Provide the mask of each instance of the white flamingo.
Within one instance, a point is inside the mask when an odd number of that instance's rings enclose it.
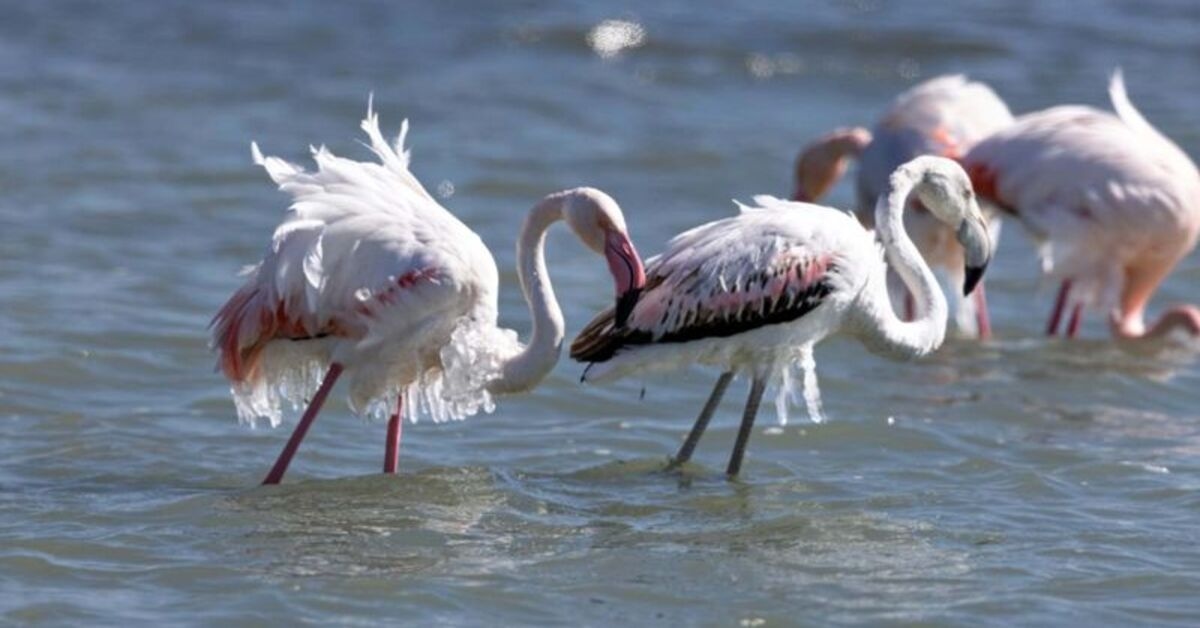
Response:
[[[616,285],[619,313],[629,310],[645,277],[616,201],[597,189],[580,188],[547,195],[528,212],[517,245],[519,279],[533,319],[529,343],[521,347],[513,332],[497,328],[498,270],[482,240],[433,198],[409,170],[409,155],[403,148],[407,121],[393,147],[380,134],[377,115],[370,108],[362,126],[380,163],[367,163],[336,157],[323,147],[312,151],[318,170],[311,172],[253,149],[255,159],[294,201],[262,260],[213,320],[213,344],[220,351],[219,367],[231,381],[239,416],[246,421],[262,415],[278,424],[282,399],[297,404],[316,392],[264,484],[278,484],[305,434],[339,376],[346,372],[350,380],[352,408],[391,408],[383,471],[396,472],[402,417],[419,401],[438,418],[460,418],[492,407],[491,394],[527,391],[541,381],[557,362],[564,334],[563,317],[550,283],[544,259],[544,233],[554,222],[563,219],[588,248],[605,256]]]
[[[889,178],[889,188],[876,205],[876,231],[891,265],[916,298],[916,317],[911,323],[898,320],[889,302],[884,265],[874,236],[849,215],[836,209],[757,196],[758,208],[743,208],[739,215],[701,225],[673,238],[664,253],[648,261],[646,285],[624,326],[611,308],[600,314],[572,342],[571,357],[590,364],[584,375],[585,381],[607,381],[645,369],[677,367],[691,362],[718,366],[724,370],[673,464],[687,462],[735,372],[746,369],[752,376],[751,390],[727,473],[736,476],[768,377],[826,335],[840,330],[855,334],[871,351],[900,360],[925,355],[942,345],[948,305],[933,275],[903,228],[903,212],[911,193],[918,197],[934,216],[952,228],[965,248],[964,295],[972,292],[990,258],[991,241],[966,174],[954,161],[925,155],[902,166]]]
[[[839,180],[851,158],[858,159],[856,179],[857,215],[864,225],[873,226],[876,201],[886,190],[889,176],[898,166],[919,155],[938,155],[959,160],[975,143],[1012,123],[1013,117],[1004,102],[984,83],[968,81],[963,75],[947,75],[922,82],[900,94],[871,131],[860,127],[837,129],[818,139],[802,150],[796,162],[794,201],[816,202]],[[944,270],[955,285],[962,282],[963,252],[952,231],[914,201],[905,217],[906,229],[927,262],[934,268]],[[973,293],[973,300],[958,299],[956,322],[961,331],[986,339],[991,335],[984,287],[982,283]],[[914,299],[893,282],[897,295],[903,294],[905,318],[912,319]],[[994,243],[999,235],[999,217],[986,213]]]
[[[1110,81],[1109,92],[1116,115],[1086,106],[1061,106],[1021,116],[1014,124],[976,145],[963,160],[980,195],[1015,215],[1041,245],[1043,274],[1062,283],[1045,332],[1056,335],[1065,310],[1070,307],[1066,336],[1075,337],[1085,305],[1110,312],[1111,333],[1120,338],[1161,337],[1178,328],[1191,338],[1200,335],[1200,309],[1190,304],[1170,308],[1147,330],[1144,320],[1146,306],[1159,285],[1195,246],[1200,228],[1200,173],[1187,155],[1146,121],[1127,97],[1121,73],[1117,70]]]

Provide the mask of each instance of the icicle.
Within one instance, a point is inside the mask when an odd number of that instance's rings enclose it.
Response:
[[[785,361],[779,370],[779,382],[775,399],[775,405],[779,426],[787,426],[789,417],[788,407],[790,398],[794,397],[794,383],[791,377],[791,363]]]
[[[810,420],[817,425],[823,423],[827,420],[823,413],[821,399],[819,390],[812,344],[806,344],[800,348],[799,363],[803,372],[803,396]]]

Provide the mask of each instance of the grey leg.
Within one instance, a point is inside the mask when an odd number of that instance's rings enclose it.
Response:
[[[752,382],[751,388],[734,448],[727,467],[727,475],[732,477],[738,475],[744,454],[765,389],[766,383],[766,378],[756,376]]]
[[[719,404],[734,374],[733,371],[721,373],[712,391],[709,398],[695,422],[685,441],[676,455],[668,465],[668,469],[677,467],[687,462],[691,457],[711,418]]]

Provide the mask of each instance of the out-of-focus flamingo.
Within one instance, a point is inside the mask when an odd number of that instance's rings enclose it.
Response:
[[[646,369],[679,367],[692,362],[717,366],[724,370],[673,464],[687,462],[734,374],[742,369],[752,374],[751,390],[727,472],[736,476],[768,378],[826,336],[840,330],[856,335],[872,352],[904,360],[924,355],[942,345],[948,306],[935,278],[904,230],[903,212],[910,195],[916,195],[936,218],[951,227],[965,248],[963,294],[969,294],[979,281],[990,258],[992,243],[966,174],[954,161],[925,155],[902,166],[890,177],[888,191],[877,201],[876,232],[891,265],[916,299],[916,318],[910,322],[899,321],[890,305],[884,263],[875,237],[850,215],[832,208],[756,196],[757,208],[743,207],[739,215],[701,225],[672,238],[665,252],[648,262],[646,285],[624,326],[612,308],[599,314],[572,343],[571,357],[589,364],[584,381],[606,381]]]
[[[278,483],[334,383],[344,372],[351,380],[351,405],[359,411],[379,403],[396,409],[389,417],[384,472],[396,472],[402,418],[420,401],[437,418],[461,418],[492,406],[491,394],[527,391],[540,382],[557,362],[565,331],[562,314],[549,280],[543,254],[546,229],[563,219],[588,248],[605,256],[616,285],[618,317],[629,311],[644,280],[642,265],[629,237],[617,202],[597,189],[581,188],[551,194],[535,205],[526,217],[517,245],[519,279],[534,322],[528,345],[520,346],[514,333],[497,327],[498,272],[493,258],[481,239],[432,197],[409,170],[409,154],[404,149],[406,121],[393,147],[380,134],[377,115],[369,109],[362,126],[380,163],[367,163],[337,157],[324,148],[312,150],[318,169],[315,173],[253,149],[255,159],[294,201],[261,262],[213,319],[213,345],[220,351],[219,367],[232,382],[239,416],[247,421],[263,415],[278,423],[281,399],[297,403],[316,392],[264,484]]]
[[[873,224],[877,198],[885,192],[890,174],[900,165],[920,155],[938,155],[958,160],[978,141],[1012,122],[1013,116],[1000,98],[985,84],[969,81],[960,74],[934,78],[919,84],[900,94],[871,131],[861,127],[837,129],[808,145],[796,160],[794,200],[812,202],[819,200],[843,176],[850,158],[858,158],[856,181],[858,218],[869,227]],[[962,251],[953,231],[928,213],[915,199],[906,215],[906,229],[929,265],[945,270],[955,284],[961,283]],[[974,292],[973,300],[958,299],[956,322],[963,331],[987,339],[991,334],[984,289],[982,283]],[[897,289],[896,294],[904,294],[904,313],[907,320],[913,317],[913,297]],[[999,219],[988,212],[989,230],[995,240],[999,235]]]
[[[1085,305],[1110,311],[1111,333],[1121,338],[1162,337],[1178,327],[1191,336],[1200,335],[1200,310],[1189,304],[1168,309],[1147,331],[1143,317],[1150,297],[1176,264],[1194,248],[1200,228],[1200,173],[1187,155],[1146,121],[1129,100],[1119,70],[1111,78],[1108,92],[1117,115],[1086,106],[1061,106],[1021,116],[1014,124],[976,145],[963,160],[980,195],[1014,214],[1041,246],[1044,274],[1062,283],[1046,329],[1048,335],[1056,335],[1065,311],[1070,310],[1065,335],[1075,337]]]

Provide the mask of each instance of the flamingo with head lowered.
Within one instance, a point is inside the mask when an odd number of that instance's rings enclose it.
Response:
[[[922,82],[899,95],[872,130],[859,127],[836,129],[803,148],[796,162],[794,200],[812,202],[819,200],[843,176],[850,158],[858,159],[856,182],[858,218],[869,227],[874,224],[874,211],[877,199],[886,191],[890,175],[901,164],[919,155],[938,155],[958,160],[978,141],[1011,123],[1014,118],[1002,100],[986,84],[970,81],[960,75],[947,75]],[[917,248],[932,267],[943,269],[950,275],[953,284],[961,283],[963,249],[955,238],[955,233],[927,211],[915,198],[905,216],[905,225]],[[973,292],[973,300],[959,299],[956,320],[961,331],[987,339],[990,335],[990,326],[983,284]],[[913,299],[910,293],[903,296],[905,319],[913,317]],[[989,229],[994,239],[999,235],[999,219],[988,212]],[[905,294],[900,285],[897,294]]]
[[[1186,154],[1145,120],[1128,98],[1120,71],[1112,76],[1108,92],[1117,115],[1085,106],[1060,106],[1022,116],[1012,125],[979,143],[963,159],[980,195],[1015,215],[1041,246],[1043,273],[1061,283],[1046,329],[1047,335],[1056,335],[1067,310],[1066,336],[1076,336],[1085,306],[1109,311],[1112,335],[1121,338],[1162,337],[1177,329],[1189,337],[1200,336],[1200,309],[1191,304],[1169,309],[1147,330],[1144,311],[1152,295],[1181,259],[1194,249],[1200,229],[1200,172]]]
[[[379,164],[338,158],[323,147],[313,151],[318,170],[311,172],[253,149],[255,160],[294,201],[261,260],[213,320],[213,345],[220,351],[219,367],[231,381],[239,418],[252,421],[261,415],[278,424],[281,401],[312,400],[263,484],[278,483],[335,382],[344,374],[350,379],[350,403],[357,411],[391,407],[383,471],[396,472],[402,417],[422,405],[437,418],[461,418],[492,406],[492,394],[529,391],[547,375],[559,357],[565,326],[544,261],[544,236],[551,224],[563,219],[586,246],[606,258],[617,289],[616,316],[626,316],[645,280],[642,265],[628,235],[621,210],[613,199],[597,189],[579,188],[551,194],[535,204],[526,217],[517,245],[519,279],[533,319],[529,343],[521,347],[514,332],[497,328],[498,273],[494,259],[480,238],[431,196],[409,170],[409,154],[404,149],[406,122],[393,146],[384,141],[371,108],[362,124]]]
[[[890,176],[887,190],[877,203],[874,235],[847,213],[821,206],[757,196],[758,208],[744,207],[739,215],[698,226],[673,238],[664,253],[648,261],[644,288],[626,320],[613,308],[600,313],[572,342],[571,357],[589,364],[583,380],[598,383],[653,368],[675,368],[692,363],[718,366],[723,372],[673,463],[687,462],[735,372],[748,371],[753,382],[727,472],[736,476],[769,377],[814,343],[839,330],[856,335],[872,352],[904,360],[925,355],[943,344],[948,306],[934,276],[904,229],[903,215],[910,196],[916,195],[937,219],[953,230],[965,249],[963,294],[969,294],[979,281],[991,255],[992,243],[966,173],[953,160],[925,155],[903,165]],[[916,299],[916,316],[911,322],[899,321],[890,305],[879,241],[891,265]]]

